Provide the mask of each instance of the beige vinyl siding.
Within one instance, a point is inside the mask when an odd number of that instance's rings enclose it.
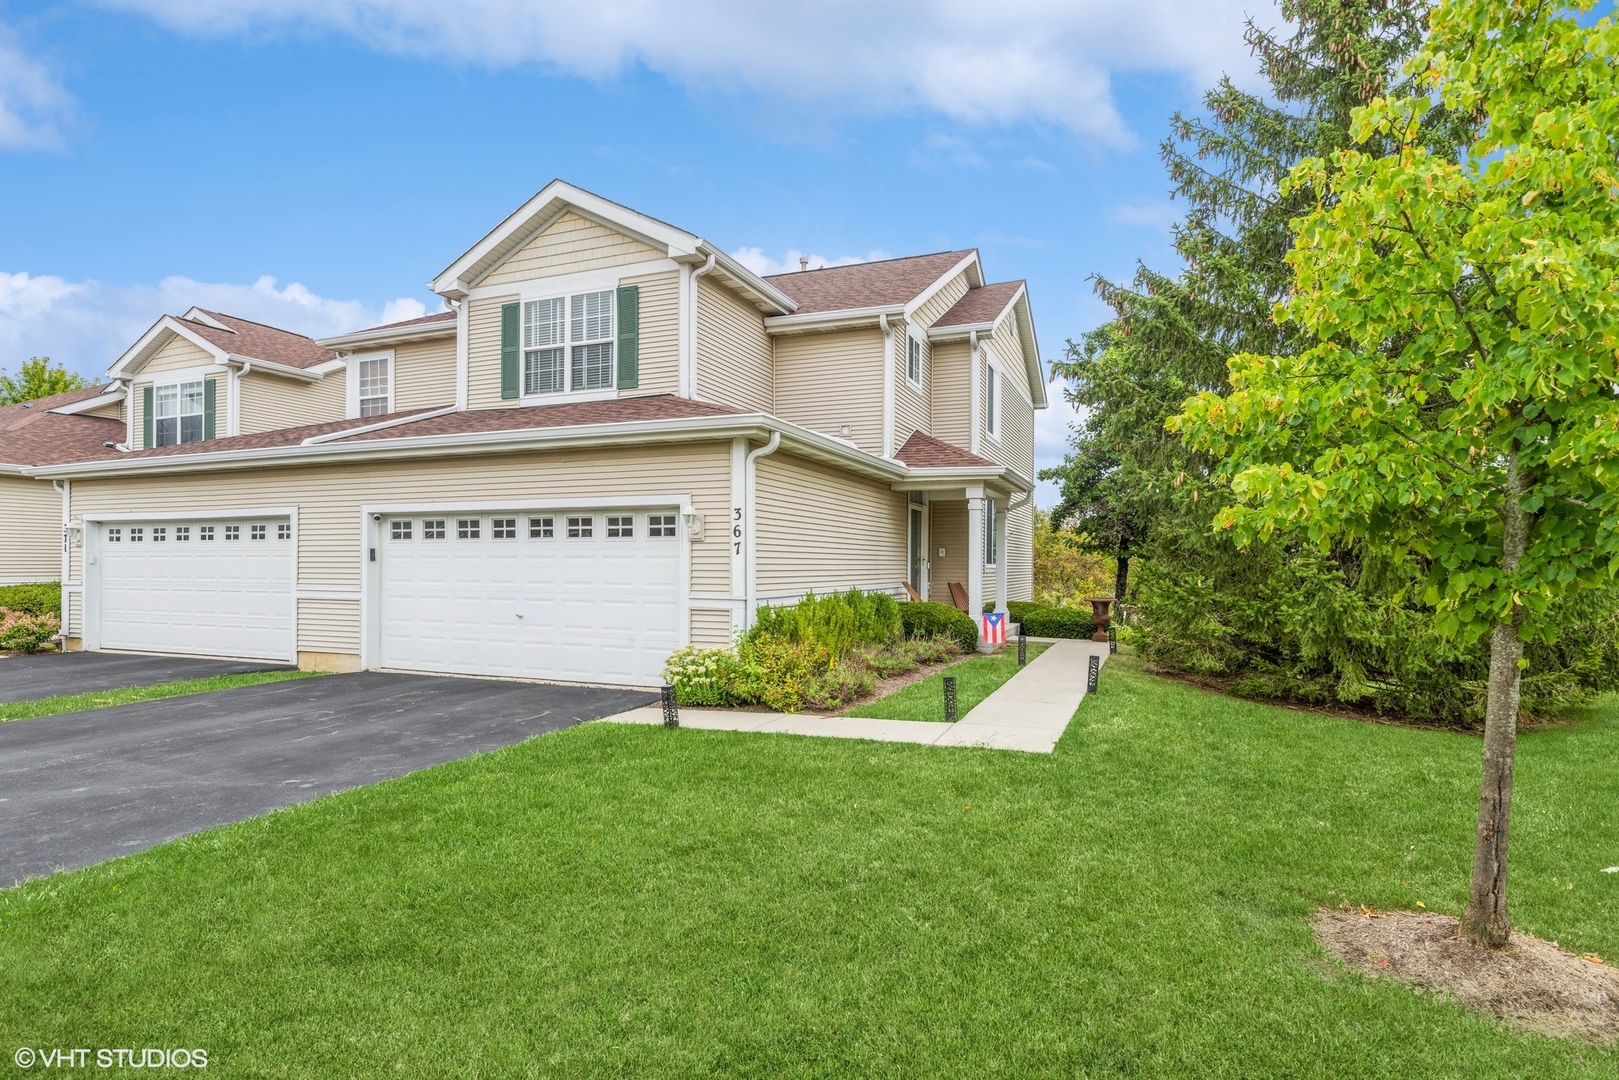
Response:
[[[692,644],[710,648],[723,648],[732,645],[732,614],[730,609],[694,608],[690,611],[690,638]]]
[[[775,398],[772,374],[772,348],[759,311],[707,277],[698,279],[697,397],[703,400],[752,411],[769,411]]]
[[[82,591],[74,590],[66,594],[67,607],[64,615],[63,632],[65,637],[69,638],[68,647],[70,651],[80,648],[79,632],[75,629],[70,636],[67,631],[67,626],[82,627],[83,597]]]
[[[971,449],[971,377],[968,342],[964,341],[936,343],[931,350],[931,407],[932,435],[963,449]]]
[[[565,213],[481,280],[478,285],[499,285],[665,258],[668,252],[655,250],[633,238],[605,227],[570,211]]]
[[[510,407],[516,401],[501,398],[501,309],[504,304],[518,301],[518,296],[514,295],[468,300],[468,369],[467,406],[472,409]]]
[[[395,411],[455,405],[457,397],[456,338],[452,336],[397,345],[394,350],[393,393]],[[341,374],[333,373],[328,379],[342,378]]]
[[[136,376],[144,382],[150,382],[152,375],[171,370],[216,365],[215,356],[186,338],[176,334],[143,365]]]
[[[931,562],[929,574],[929,599],[937,602],[952,603],[948,586],[952,581],[958,583],[965,589],[967,585],[967,507],[964,499],[930,502],[929,537],[929,558]],[[945,556],[939,555],[939,547],[945,547]]]
[[[1027,399],[1027,382],[1019,352],[1010,350],[1003,339],[985,346],[986,355],[993,351],[1001,375],[1000,430],[998,438],[989,436],[986,380],[980,381],[980,393],[986,397],[980,411],[980,454],[1001,464],[1010,466],[1026,477],[1033,477],[1033,407]]]
[[[302,652],[343,653],[357,652],[360,638],[360,604],[357,596],[354,600],[299,598],[297,602],[297,651]]]
[[[894,449],[900,448],[914,431],[932,434],[931,363],[931,349],[920,323],[908,332],[906,325],[902,323],[895,327],[891,359],[894,366],[895,406]],[[908,338],[914,332],[920,345],[921,389],[910,381],[908,373]]]
[[[639,287],[640,338],[639,347],[639,386],[623,392],[623,397],[679,393],[680,379],[680,271],[672,270],[655,274],[623,278],[619,284]]]
[[[122,421],[125,417],[125,402],[121,400],[77,414],[80,415],[114,419]]]
[[[775,340],[776,367],[775,386],[775,413],[783,419],[835,437],[848,438],[867,453],[883,454],[883,334],[876,328],[777,336]],[[849,425],[851,434],[843,437],[840,426]]]
[[[179,475],[75,480],[73,487],[73,516],[138,510],[155,516],[196,511],[296,506],[298,510],[297,582],[300,587],[360,589],[362,572],[360,506],[365,503],[532,499],[537,503],[563,498],[690,494],[696,512],[715,522],[729,519],[730,493],[730,442],[494,455],[455,455],[429,460],[377,461]],[[323,600],[306,627],[300,601],[299,650],[358,653],[358,595],[353,600]],[[692,591],[699,594],[729,595],[730,550],[726,531],[710,529],[703,540],[691,543]],[[342,615],[336,609],[351,606],[354,614]],[[82,548],[74,551],[76,574]]]
[[[934,296],[916,310],[915,317],[918,325],[925,329],[930,327],[963,297],[969,289],[969,284],[966,274],[962,272],[951,277]]]
[[[1032,600],[1032,543],[1034,507],[1032,501],[1026,501],[1007,514],[1006,542],[1007,550],[1004,560],[1008,577],[1008,600]]]
[[[240,396],[238,434],[245,435],[342,419],[346,408],[346,387],[344,371],[339,370],[329,374],[316,383],[306,383],[250,371],[238,379],[238,392]],[[222,438],[225,433],[223,419],[223,378],[216,391],[216,434]]]
[[[61,574],[62,522],[62,498],[50,482],[10,475],[0,475],[0,580],[0,584],[10,584],[57,581]]]
[[[906,495],[892,491],[887,485],[783,453],[758,460],[755,510],[757,585],[761,599],[794,597],[812,589],[821,593],[853,587],[898,591],[906,575]]]

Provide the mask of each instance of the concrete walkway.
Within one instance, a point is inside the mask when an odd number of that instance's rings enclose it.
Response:
[[[1056,638],[1048,649],[956,723],[831,717],[715,709],[681,708],[679,721],[683,727],[716,730],[783,733],[944,746],[973,746],[1037,753],[1051,753],[1086,692],[1088,658],[1096,654],[1106,663],[1107,644]],[[653,706],[605,718],[610,722],[662,724],[661,709]]]

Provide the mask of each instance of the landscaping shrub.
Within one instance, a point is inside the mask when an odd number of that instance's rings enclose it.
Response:
[[[37,614],[0,608],[0,650],[27,653],[38,653],[59,634],[61,627],[59,618],[52,614]]]
[[[680,705],[718,707],[742,703],[738,696],[743,680],[740,658],[731,649],[686,646],[672,654],[663,669],[664,682],[675,687],[677,701]]]
[[[786,712],[795,712],[802,707],[806,690],[832,668],[833,656],[819,645],[797,642],[775,635],[750,633],[738,648],[742,678],[738,688],[742,700],[761,703],[770,708]]]
[[[1095,628],[1091,615],[1084,611],[1035,603],[1014,601],[1008,603],[1008,609],[1013,619],[1020,624],[1024,633],[1032,637],[1043,637],[1088,639],[1093,635]]]
[[[749,637],[766,635],[822,648],[836,660],[855,645],[885,646],[899,639],[903,632],[899,603],[886,594],[852,590],[820,596],[811,592],[791,607],[762,606],[758,610]]]
[[[55,581],[4,586],[0,586],[0,609],[35,615],[50,615],[60,617],[60,585]]]
[[[972,617],[950,605],[927,601],[914,601],[899,605],[904,633],[911,638],[946,635],[954,639],[965,653],[977,649],[978,629]]]
[[[806,707],[824,710],[840,709],[873,692],[877,678],[872,669],[859,662],[845,662],[809,679],[802,689],[802,702]]]
[[[941,663],[958,657],[964,651],[956,637],[944,634],[922,637],[917,637],[906,640],[900,647],[915,660],[918,665]]]

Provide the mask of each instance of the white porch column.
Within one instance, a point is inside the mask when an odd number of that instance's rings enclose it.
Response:
[[[995,611],[1007,611],[1008,591],[1007,583],[1009,564],[1007,549],[1007,524],[1008,510],[1004,504],[996,504],[996,512],[994,534],[996,557],[996,588]]]
[[[982,487],[970,487],[965,491],[968,509],[967,544],[968,579],[967,585],[969,614],[977,625],[983,607],[984,547],[984,500]]]

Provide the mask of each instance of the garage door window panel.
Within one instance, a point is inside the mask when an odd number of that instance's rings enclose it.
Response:
[[[481,519],[457,519],[457,540],[479,540],[481,533]]]
[[[408,541],[412,539],[413,525],[412,520],[392,520],[391,525],[391,539],[395,541]]]

